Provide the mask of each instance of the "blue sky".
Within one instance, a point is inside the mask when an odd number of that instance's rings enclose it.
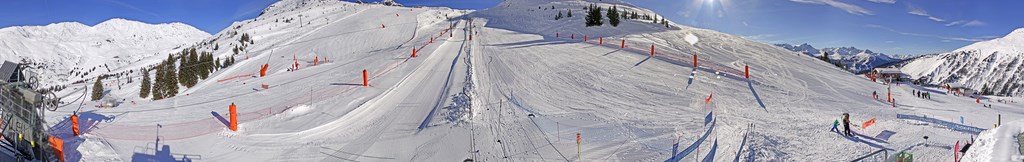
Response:
[[[624,0],[636,5],[653,10],[675,22],[690,26],[712,29],[768,43],[788,43],[792,44],[809,43],[819,48],[826,47],[851,46],[891,54],[923,54],[949,51],[974,42],[1003,36],[1014,29],[1024,27],[1024,10],[1018,9],[1024,1],[1014,0],[774,0]],[[84,0],[63,1],[42,0],[13,0],[0,2],[0,27],[27,25],[44,25],[57,22],[76,21],[88,25],[94,25],[111,18],[122,18],[151,23],[184,22],[209,33],[216,33],[233,22],[253,18],[264,8],[275,1],[269,0]],[[495,6],[501,0],[397,0],[397,2],[413,6],[444,6],[463,9],[480,9]]]

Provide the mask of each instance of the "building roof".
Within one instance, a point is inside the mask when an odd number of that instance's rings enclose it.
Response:
[[[18,64],[7,61],[3,61],[3,62],[0,66],[0,82],[15,82],[19,80],[20,78],[18,70]]]
[[[902,71],[896,68],[875,68],[875,71],[879,72],[877,73],[888,74],[902,74]]]
[[[951,88],[967,88],[962,85],[963,84],[957,83],[947,83],[947,85]]]

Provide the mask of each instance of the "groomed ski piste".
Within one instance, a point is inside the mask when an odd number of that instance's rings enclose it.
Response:
[[[671,24],[671,28],[641,20],[625,19],[615,28],[607,24],[585,28],[583,8],[591,4],[653,14],[648,10],[615,0],[593,1],[551,1],[507,0],[494,7],[477,11],[430,7],[400,7],[332,1],[285,0],[274,4],[255,19],[238,22],[207,40],[224,46],[238,42],[233,33],[249,33],[255,41],[236,57],[237,64],[221,70],[171,98],[156,101],[135,97],[115,108],[95,108],[92,101],[66,106],[47,114],[50,132],[65,141],[64,148],[68,161],[459,161],[470,159],[484,161],[849,161],[879,150],[911,152],[917,161],[945,161],[953,159],[953,144],[966,141],[993,127],[1001,114],[1003,124],[1024,117],[1024,104],[994,102],[998,99],[1024,101],[1020,98],[985,97],[979,104],[972,98],[946,95],[944,90],[907,84],[887,85],[848,73],[829,64],[777,47],[710,30]],[[842,113],[850,113],[855,137],[845,137],[829,130]],[[68,117],[78,110],[84,135],[72,137]],[[238,105],[238,131],[228,130],[228,105]],[[122,96],[137,96],[139,84],[129,84],[110,92]],[[915,97],[911,90],[922,90],[934,93],[930,100]],[[554,14],[572,8],[574,16],[554,21]],[[232,57],[232,51],[223,47],[213,53],[219,57]],[[891,86],[896,107],[885,100],[886,89]],[[269,65],[267,77],[256,74],[263,64]],[[369,86],[362,86],[362,71],[367,70]],[[875,124],[862,128],[862,123],[875,118]],[[283,22],[302,14],[301,21]],[[693,67],[693,54],[698,55],[698,67]],[[297,61],[301,66],[296,70],[288,70]],[[873,90],[879,93],[880,99],[872,98]],[[313,59],[326,60],[313,66]],[[697,37],[697,41],[686,41],[686,37]]]

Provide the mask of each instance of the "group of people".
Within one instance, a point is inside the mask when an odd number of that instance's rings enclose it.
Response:
[[[924,92],[917,90],[912,90],[915,94],[916,97],[926,99],[931,99],[930,96],[930,92]]]
[[[847,136],[852,137],[853,135],[852,131],[850,129],[850,125],[849,114],[847,113],[843,113],[842,118],[842,122],[844,129],[841,133],[838,129],[839,121],[840,120],[835,120],[833,124],[833,126],[830,131],[835,131],[835,132],[843,134],[845,136]]]

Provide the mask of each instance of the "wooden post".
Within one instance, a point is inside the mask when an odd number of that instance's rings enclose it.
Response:
[[[229,129],[233,131],[237,131],[237,118],[238,120],[236,106],[234,103],[231,103],[230,107],[229,105],[229,110],[230,120]]]

